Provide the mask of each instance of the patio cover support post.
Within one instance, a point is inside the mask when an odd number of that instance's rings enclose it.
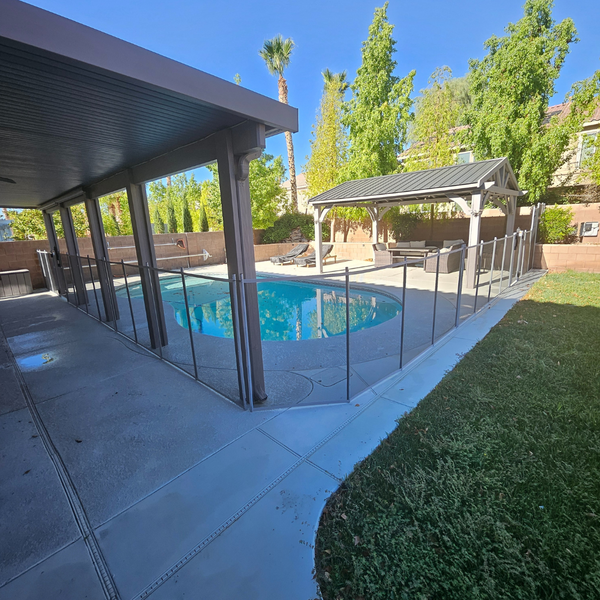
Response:
[[[156,259],[145,186],[145,184],[138,184],[128,183],[126,186],[135,246],[141,281],[145,308],[149,331],[151,347],[155,349],[167,345],[168,341],[164,312],[158,274],[156,270]]]
[[[481,192],[472,194],[471,207],[471,211],[469,229],[466,272],[466,287],[472,290],[476,285],[477,263],[477,257],[478,245],[480,241],[481,217],[482,208],[484,203],[483,194]]]
[[[75,301],[77,305],[87,305],[87,296],[84,277],[79,255],[78,245],[70,208],[61,205],[59,210],[64,232],[67,252],[71,257],[69,261],[72,271],[71,273],[75,288]]]
[[[97,198],[86,198],[85,202],[85,206],[94,254],[96,261],[96,268],[101,290],[106,321],[113,321],[119,318],[118,305],[113,282],[111,266],[108,263],[109,257],[99,203]]]
[[[53,259],[51,262],[51,268],[53,269],[58,291],[61,295],[65,293],[66,286],[64,281],[62,269],[60,267],[60,249],[52,215],[52,213],[44,210],[42,211],[47,237],[49,243],[50,251],[53,255]]]
[[[216,148],[228,272],[230,278],[256,279],[256,275],[250,194],[248,177],[250,161],[260,156],[265,146],[265,127],[261,124],[247,122],[240,126],[220,132],[216,142]],[[248,348],[250,372],[244,375],[245,381],[250,375],[252,400],[258,403],[264,402],[267,398],[265,387],[257,287],[255,283],[241,284],[245,286],[244,293],[239,295],[237,310],[243,314],[241,302],[245,299],[246,328],[247,334],[234,326],[237,347],[239,337],[240,349]]]

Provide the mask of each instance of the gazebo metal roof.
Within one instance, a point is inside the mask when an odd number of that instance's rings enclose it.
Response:
[[[474,193],[485,192],[488,197],[509,196],[520,196],[524,194],[520,189],[508,160],[504,158],[493,159],[414,172],[395,174],[345,182],[308,200],[315,206],[351,205],[356,206],[411,204],[449,201],[449,196],[469,197]]]
[[[16,185],[0,181],[0,207],[36,208],[77,188],[86,188],[122,172],[209,137],[214,133],[249,121],[265,125],[265,136],[298,129],[297,109],[96,30],[17,0],[0,0],[0,177],[14,180]],[[202,152],[196,159],[173,160],[141,170],[139,177],[148,180],[202,165]],[[114,180],[100,191],[106,193],[122,187]]]

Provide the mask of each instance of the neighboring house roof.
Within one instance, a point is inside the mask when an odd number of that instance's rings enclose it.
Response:
[[[457,194],[467,195],[485,190],[497,195],[505,195],[508,190],[519,196],[523,194],[520,189],[508,160],[504,158],[487,160],[420,171],[395,174],[345,182],[309,200],[311,204],[319,205],[377,203],[432,201],[448,201],[448,195]]]
[[[544,124],[548,124],[551,118],[556,116],[560,119],[564,118],[569,115],[571,108],[571,102],[565,102],[557,105],[549,106],[546,111],[546,115],[543,122]],[[600,104],[595,110],[591,116],[588,122],[600,121]]]
[[[296,177],[296,185],[298,190],[307,188],[306,176],[305,173],[299,173]],[[290,180],[286,180],[282,185],[286,190],[291,190],[291,185]]]

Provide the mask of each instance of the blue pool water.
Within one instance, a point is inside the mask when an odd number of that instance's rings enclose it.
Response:
[[[258,283],[258,294],[262,339],[271,341],[304,340],[345,334],[346,320],[345,288],[308,283],[283,281]],[[187,277],[186,282],[192,331],[219,337],[232,338],[233,334],[229,285],[225,282],[203,280]],[[387,296],[369,291],[350,290],[350,331],[355,332],[384,323],[401,313],[401,304]],[[162,300],[172,306],[178,325],[189,328],[180,277],[172,278],[161,278]],[[129,287],[131,298],[142,298],[141,285],[137,284]],[[121,289],[116,294],[126,298],[126,289]]]

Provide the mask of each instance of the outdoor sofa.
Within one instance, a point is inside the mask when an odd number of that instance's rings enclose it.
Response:
[[[287,254],[270,257],[270,261],[274,264],[278,264],[282,265],[288,263],[293,263],[295,258],[296,258],[303,254],[308,250],[309,244],[300,244],[291,249]]]
[[[294,259],[294,263],[298,266],[309,266],[316,265],[316,256],[314,250],[312,253],[303,257],[297,258]],[[325,259],[329,255],[333,248],[333,244],[322,244],[322,258]]]
[[[447,253],[449,248],[461,247],[463,240],[445,240],[439,241],[426,240],[422,241],[415,241],[397,242],[395,246],[390,248],[381,243],[373,244],[374,258],[375,266],[392,264],[394,261],[398,261],[408,258],[425,258],[434,255],[439,251],[443,254]],[[455,264],[456,260],[453,253],[451,258],[446,257],[447,266],[441,268],[444,259],[440,256],[440,273],[452,272],[458,268]],[[430,268],[431,259],[425,262],[425,269],[428,273]],[[433,270],[435,273],[435,259],[433,262]],[[444,272],[443,268],[452,269]]]

